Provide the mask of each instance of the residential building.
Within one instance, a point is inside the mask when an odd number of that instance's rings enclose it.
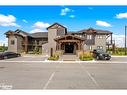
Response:
[[[25,32],[21,30],[17,29],[18,30],[12,31],[10,30],[5,33],[8,39],[8,51],[19,52],[17,53],[27,52],[31,52],[36,47],[38,48],[40,52],[49,54],[51,49],[52,48],[54,52],[57,51],[59,51],[63,53],[70,53],[75,54],[80,51],[92,51],[92,50],[97,48],[102,49],[105,51],[106,51],[107,45],[111,44],[110,45],[112,44],[112,35],[113,33],[109,31],[105,30],[100,30],[92,28],[80,30],[81,31],[72,32],[67,30],[67,28],[62,25],[59,24],[59,23],[55,23],[53,24],[47,28],[48,32],[40,32],[40,31],[36,33],[31,33]],[[108,39],[110,42],[109,42],[107,43]],[[110,40],[109,39],[110,37]]]

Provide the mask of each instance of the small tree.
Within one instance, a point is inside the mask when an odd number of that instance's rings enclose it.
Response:
[[[3,52],[7,50],[7,48],[4,43],[3,46],[0,46],[0,52]]]
[[[39,47],[35,46],[33,50],[34,54],[38,54],[39,52]]]

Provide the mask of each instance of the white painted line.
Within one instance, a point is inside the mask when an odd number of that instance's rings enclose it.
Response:
[[[127,56],[110,56],[113,57],[127,57]]]
[[[21,63],[85,63],[83,64],[87,63],[88,65],[88,63],[95,64],[108,64],[113,63],[117,64],[121,63],[122,65],[122,63],[127,64],[127,62],[119,61],[51,61],[47,60],[43,61],[13,61],[9,60],[5,61],[7,60],[3,60],[1,61],[0,59],[0,63],[16,63],[14,62]]]
[[[53,78],[55,74],[55,72],[53,72],[44,86],[43,89],[46,89]]]
[[[98,87],[100,87],[98,83],[97,82],[88,71],[87,69],[86,72],[87,74],[96,85]]]
[[[83,65],[79,63],[79,64],[84,71],[85,69],[85,71],[90,78],[96,86],[100,88],[99,84],[97,82],[94,78],[93,76],[92,78],[92,76],[89,72]]]

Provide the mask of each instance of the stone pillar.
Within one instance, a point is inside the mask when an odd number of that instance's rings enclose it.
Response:
[[[59,50],[61,50],[61,43],[59,43]]]
[[[111,35],[111,45],[112,43],[112,33]]]
[[[25,37],[25,51],[27,54],[28,50],[28,39],[29,38]]]
[[[80,45],[78,41],[78,50],[80,50]]]
[[[56,50],[59,50],[59,47],[57,42],[56,45]]]

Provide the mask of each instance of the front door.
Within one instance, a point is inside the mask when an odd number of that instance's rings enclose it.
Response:
[[[65,53],[74,53],[74,44],[68,43],[66,44],[65,45]]]

